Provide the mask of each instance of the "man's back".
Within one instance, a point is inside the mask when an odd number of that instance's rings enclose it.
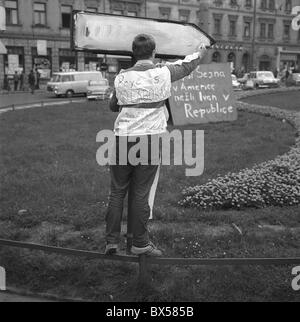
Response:
[[[167,125],[168,114],[165,105],[165,100],[170,97],[171,89],[171,80],[170,73],[167,67],[161,68],[156,68],[154,64],[149,60],[141,60],[133,67],[127,70],[121,71],[115,80],[116,97],[119,105],[122,109],[115,123],[115,131],[116,135],[124,136],[143,135],[151,135],[164,133],[166,129]]]

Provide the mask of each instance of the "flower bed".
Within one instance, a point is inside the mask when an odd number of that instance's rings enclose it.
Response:
[[[183,199],[178,203],[182,206],[187,207],[191,207],[203,210],[218,209],[241,209],[247,207],[255,207],[260,208],[270,206],[290,206],[300,204],[300,113],[282,110],[278,108],[265,106],[252,105],[241,102],[237,102],[238,109],[249,112],[257,113],[276,118],[288,122],[294,126],[296,130],[296,142],[294,147],[287,153],[282,156],[279,156],[274,160],[255,165],[252,169],[244,169],[237,173],[230,173],[212,180],[201,186],[189,187],[183,191]],[[257,92],[248,92],[239,94],[239,98],[257,94]],[[283,89],[264,91],[264,94],[272,92],[296,90],[294,89]]]

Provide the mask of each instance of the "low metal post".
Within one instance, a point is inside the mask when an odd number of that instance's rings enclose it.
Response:
[[[140,255],[139,258],[139,284],[144,285],[149,283],[148,275],[147,264],[147,256],[145,255]]]

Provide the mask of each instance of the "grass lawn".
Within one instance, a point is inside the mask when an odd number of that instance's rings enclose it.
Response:
[[[241,100],[247,103],[260,105],[278,107],[283,109],[290,110],[300,112],[300,91],[295,91],[291,92],[287,92],[275,93],[272,94],[255,96],[246,98]]]
[[[102,251],[104,244],[104,219],[109,189],[109,175],[107,167],[99,167],[96,162],[96,152],[99,146],[96,142],[96,134],[103,129],[112,129],[115,116],[109,110],[105,103],[88,103],[83,105],[76,104],[62,107],[40,108],[3,114],[0,120],[0,144],[1,148],[0,171],[1,189],[0,238],[4,238],[41,243],[51,245]],[[285,153],[294,142],[294,132],[290,125],[258,115],[240,112],[238,122],[206,125],[196,128],[205,130],[205,173],[199,178],[185,178],[185,166],[163,167],[156,200],[155,220],[150,226],[152,238],[165,250],[167,256],[187,257],[280,256],[299,256],[300,230],[299,207],[255,210],[199,212],[195,210],[182,208],[177,205],[182,189],[187,186],[203,183],[219,174],[236,171]],[[9,249],[2,249],[0,253],[0,266],[6,267],[9,285],[28,288],[35,291],[45,291],[66,296],[79,296],[102,301],[109,301],[112,295],[115,301],[185,300],[189,301],[220,300],[297,300],[300,296],[291,290],[291,267],[272,268],[249,267],[241,268],[187,268],[167,267],[158,269],[152,267],[153,287],[143,290],[136,290],[136,266],[105,263]],[[243,236],[232,226],[233,222],[241,228]],[[17,214],[21,208],[29,211],[24,215]]]

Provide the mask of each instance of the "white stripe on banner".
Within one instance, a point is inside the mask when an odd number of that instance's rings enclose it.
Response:
[[[159,179],[160,172],[160,168],[161,166],[159,165],[157,170],[156,175],[154,179],[154,181],[150,190],[150,192],[148,202],[150,209],[150,218],[148,219],[153,219],[153,214],[154,202],[157,188]]]

